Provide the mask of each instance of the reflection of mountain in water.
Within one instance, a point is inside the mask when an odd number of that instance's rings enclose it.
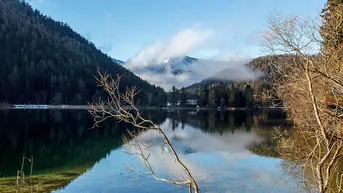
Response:
[[[223,170],[228,172],[228,168],[235,166],[240,167],[240,162],[256,159],[254,154],[271,157],[277,157],[278,155],[275,149],[275,143],[271,137],[272,127],[261,127],[266,120],[263,120],[269,113],[254,113],[250,111],[191,111],[170,111],[165,122],[159,126],[164,129],[165,133],[169,138],[179,156],[190,169],[197,180],[201,180],[203,176],[212,176],[213,180],[227,177],[227,173],[217,172]],[[161,153],[161,145],[165,142],[159,133],[153,130],[141,132],[138,136],[139,141],[143,141],[150,151],[144,153],[149,156],[149,161],[158,175],[164,177],[169,176],[173,177],[174,174],[181,174],[182,170],[175,162],[171,162],[173,159],[172,153],[163,145],[163,153]],[[125,144],[131,154],[135,155],[141,151],[136,144],[137,140],[132,140],[127,144]],[[277,111],[269,115],[278,117]],[[274,119],[274,123],[278,122]],[[215,162],[215,164],[207,164],[211,163]],[[202,168],[199,173],[199,168]]]
[[[106,156],[113,149],[120,147],[121,143],[121,136],[125,128],[129,128],[129,125],[118,124],[113,120],[106,121],[97,129],[90,129],[93,123],[87,111],[41,110],[36,111],[28,110],[12,110],[8,111],[0,111],[0,146],[6,148],[0,148],[0,176],[15,176],[17,171],[20,167],[22,157],[25,156],[29,157],[34,156],[34,174],[57,172],[79,169],[84,171],[100,159]],[[150,113],[146,115],[159,123],[160,119],[154,119],[155,113]]]
[[[0,146],[6,148],[0,148],[0,176],[15,176],[16,172],[20,167],[22,156],[34,156],[33,174],[45,174],[77,171],[81,174],[100,160],[108,156],[112,150],[118,148],[122,145],[121,136],[130,125],[120,124],[113,120],[104,121],[99,129],[89,129],[93,123],[91,118],[87,111],[63,110],[11,110],[7,111],[0,111]],[[191,155],[200,152],[229,152],[231,156],[242,157],[253,153],[265,156],[277,156],[275,149],[275,143],[270,137],[271,129],[270,125],[283,123],[284,113],[266,112],[254,113],[250,111],[208,111],[182,110],[178,111],[168,110],[143,110],[143,116],[148,119],[152,119],[155,123],[168,130],[168,134],[178,150],[184,155]],[[150,139],[155,136],[149,135]]]
[[[207,133],[218,133],[222,135],[227,132],[234,134],[236,132],[252,132],[263,138],[264,140],[252,143],[248,145],[249,150],[253,152],[264,156],[277,157],[279,156],[275,148],[276,144],[272,137],[273,126],[286,125],[285,114],[283,111],[276,110],[278,111],[251,112],[253,111],[170,111],[167,118],[171,119],[171,128],[176,129],[180,124],[182,129],[187,125],[188,125],[201,130]]]
[[[114,148],[119,147],[118,127],[108,122],[100,134],[95,131],[87,131],[91,124],[86,118],[85,112],[79,111],[72,112],[62,111],[9,111],[7,112],[1,112],[0,121],[0,140],[1,146],[7,148],[1,148],[0,153],[1,157],[0,170],[2,176],[14,176],[20,167],[20,163],[22,156],[30,157],[32,154],[34,157],[34,173],[36,174],[53,172],[61,170],[65,170],[79,168],[85,169],[91,166],[101,157],[105,156],[107,152]]]

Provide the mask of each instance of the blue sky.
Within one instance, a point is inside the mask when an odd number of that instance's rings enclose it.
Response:
[[[274,11],[302,16],[318,16],[326,0],[144,0],[81,0],[27,0],[33,7],[50,16],[54,19],[68,23],[74,30],[90,40],[104,52],[115,58],[125,61],[131,57],[136,55],[143,49],[159,42],[167,42],[180,32],[190,29],[201,35],[197,37],[206,41],[197,42],[184,52],[185,54],[202,58],[209,58],[218,55],[226,55],[233,56],[242,55],[252,57],[263,55],[259,46],[260,42],[260,35],[267,27],[266,18]],[[181,41],[186,42],[189,36],[185,36]]]

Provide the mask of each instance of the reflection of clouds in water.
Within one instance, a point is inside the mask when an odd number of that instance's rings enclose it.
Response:
[[[280,159],[262,157],[254,154],[246,148],[252,144],[257,144],[263,141],[262,137],[252,132],[237,130],[233,133],[229,132],[220,133],[207,133],[186,124],[183,128],[180,123],[173,131],[171,125],[171,120],[167,119],[164,123],[160,125],[164,130],[182,160],[191,170],[198,181],[203,192],[284,192],[294,192],[295,185],[285,183],[288,179],[277,177],[279,172],[276,166],[280,163]],[[161,146],[155,146],[150,151],[151,163],[158,174],[172,175],[181,171],[178,165],[173,161],[174,159],[170,152],[165,152],[161,156]],[[147,131],[138,136],[149,144],[162,144],[164,139],[160,138],[160,134],[154,131]]]
[[[273,177],[272,174],[264,170],[258,169],[259,168],[255,169],[251,169],[249,172],[249,175],[253,178],[257,180],[257,181],[261,183],[265,183],[273,181]]]
[[[194,173],[197,179],[198,178],[208,177],[213,170],[213,166],[206,163],[211,162],[215,162],[220,163],[219,167],[226,165],[234,165],[235,162],[253,155],[250,151],[245,148],[252,143],[258,143],[262,141],[262,138],[251,132],[236,131],[235,133],[227,132],[220,135],[219,133],[207,134],[200,130],[187,125],[182,129],[181,124],[173,130],[170,128],[171,120],[167,119],[161,126],[170,140],[181,159]],[[161,155],[161,146],[157,145],[156,144],[162,144],[163,140],[158,132],[151,130],[139,134],[138,138],[149,145],[155,144],[149,151],[150,155],[149,160],[154,168],[157,172],[166,173],[181,172],[180,167],[174,161],[173,163],[174,158],[171,152],[165,152]],[[133,140],[124,146],[127,147],[132,147]],[[137,150],[130,148],[131,153],[136,153]],[[214,157],[209,160],[205,158],[209,156]]]
[[[197,179],[202,192],[211,193],[226,192],[300,192],[295,189],[296,185],[293,180],[288,183],[284,183],[291,178],[280,175],[281,169],[277,167],[281,162],[281,159],[259,156],[252,153],[245,148],[252,143],[257,143],[262,142],[262,138],[252,132],[245,132],[241,130],[236,130],[233,135],[231,132],[225,132],[221,135],[218,133],[205,133],[199,129],[186,125],[183,130],[180,123],[173,132],[171,125],[171,120],[167,119],[161,126],[165,131],[185,164],[191,168]],[[152,176],[148,175],[138,176],[128,170],[128,164],[137,167],[141,167],[141,161],[138,159],[131,160],[131,157],[118,150],[113,150],[107,157],[101,160],[88,171],[73,181],[63,189],[55,192],[102,192],[106,193],[115,192],[129,193],[140,192],[144,193],[155,192],[161,192],[165,193],[176,192],[186,192],[186,189],[180,190],[181,187],[166,183],[154,180]],[[160,147],[155,147],[150,150],[152,164],[158,175],[172,175],[181,170],[179,166],[175,163],[171,153],[165,152],[162,157]],[[138,135],[148,143],[164,143],[159,133],[150,131]]]
[[[258,136],[252,133],[239,131],[235,131],[234,133],[226,132],[222,134],[216,133],[210,133],[212,134],[205,133],[199,129],[194,129],[196,128],[186,125],[183,130],[180,125],[173,131],[170,127],[168,127],[170,121],[168,118],[161,126],[162,128],[166,128],[165,130],[168,137],[172,139],[177,146],[182,144],[190,147],[200,152],[227,152],[233,154],[240,153],[243,151],[247,151],[246,146],[252,143],[258,143],[262,141],[261,137]],[[174,141],[175,138],[181,140],[177,141]]]

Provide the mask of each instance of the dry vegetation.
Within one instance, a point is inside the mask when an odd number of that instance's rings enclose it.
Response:
[[[77,177],[82,173],[80,172],[69,172],[67,173],[61,173],[45,175],[34,175],[30,178],[32,179],[27,178],[27,182],[29,186],[23,185],[18,186],[16,182],[16,177],[4,177],[0,178],[0,187],[1,193],[11,193],[24,192],[22,193],[29,192],[34,192],[32,193],[39,192],[50,192],[54,190],[56,190],[64,186]]]
[[[279,140],[278,146],[281,156],[293,162],[292,167],[287,167],[300,181],[304,188],[310,192],[343,192],[342,185],[343,177],[342,168],[339,163],[343,161],[343,116],[342,112],[343,108],[342,100],[343,94],[343,65],[342,60],[343,54],[342,33],[337,31],[336,26],[343,23],[342,2],[329,13],[331,17],[325,18],[325,14],[328,14],[329,6],[332,1],[328,1],[327,5],[323,12],[324,22],[320,29],[317,21],[308,19],[303,20],[293,16],[285,17],[279,14],[273,15],[269,20],[269,29],[264,36],[266,49],[274,54],[276,59],[273,64],[274,72],[271,76],[273,91],[266,94],[272,97],[277,96],[281,98],[286,107],[287,115],[294,126],[292,133],[277,132],[276,135]],[[321,47],[319,53],[314,52]]]

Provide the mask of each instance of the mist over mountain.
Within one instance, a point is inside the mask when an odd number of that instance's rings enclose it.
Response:
[[[158,74],[162,74],[170,72],[171,74],[176,75],[180,75],[184,73],[192,73],[192,68],[194,64],[200,61],[199,59],[187,56],[182,56],[184,57],[180,57],[168,58],[164,60],[164,61],[160,63],[156,63],[152,62],[149,64],[138,66],[131,67],[131,70],[138,74],[149,72]],[[131,62],[130,59],[126,62],[129,64]]]
[[[264,56],[266,57],[261,57],[255,58],[246,63],[242,65],[240,64],[237,66],[231,64],[226,68],[197,82],[191,84],[185,87],[190,90],[194,89],[198,89],[210,85],[214,85],[218,84],[222,82],[226,85],[230,85],[234,82],[249,82],[257,80],[261,80],[265,78],[267,73],[270,73],[270,66],[269,61],[271,60],[269,56]],[[227,61],[227,58],[222,60]]]
[[[247,80],[253,80],[262,75],[256,71],[253,71],[250,67],[246,65],[250,59],[246,57],[236,57],[238,58],[231,57],[219,58],[203,59],[186,56],[180,56],[164,59],[161,63],[156,63],[155,60],[150,60],[144,64],[144,62],[135,64],[132,63],[135,57],[130,59],[122,65],[128,68],[143,79],[151,83],[162,87],[167,91],[171,89],[172,85],[178,88],[184,87],[200,81],[206,78],[212,77],[215,79],[236,81]]]

